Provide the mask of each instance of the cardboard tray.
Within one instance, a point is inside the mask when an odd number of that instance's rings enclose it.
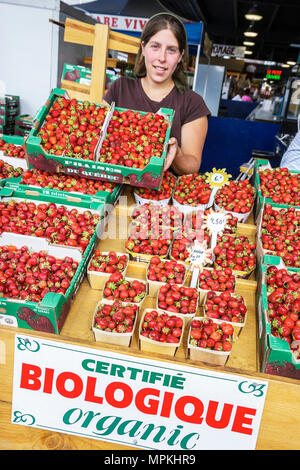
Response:
[[[87,260],[83,257],[79,249],[71,247],[56,246],[52,245],[44,238],[33,237],[11,233],[7,233],[3,232],[0,236],[0,245],[13,245],[19,248],[26,245],[30,251],[38,252],[42,250],[46,251],[48,255],[51,255],[57,258],[63,258],[66,256],[70,256],[79,263],[77,270],[65,295],[56,293],[47,293],[39,303],[30,301],[1,297],[0,302],[0,315],[7,320],[5,324],[13,326],[28,329],[32,329],[45,332],[59,334],[69,311],[72,301],[85,275],[86,263]],[[45,317],[43,325],[34,322],[35,328],[29,325],[25,319],[21,317],[22,311],[26,308],[36,320]]]
[[[231,351],[216,351],[191,345],[190,343],[190,339],[191,327],[189,330],[187,345],[188,345],[188,349],[187,353],[189,358],[193,361],[199,362],[203,362],[214,365],[221,366],[225,366],[225,365],[229,358]],[[194,320],[203,320],[203,317],[195,317]]]
[[[159,189],[163,174],[164,163],[167,152],[168,143],[174,114],[174,111],[166,108],[162,108],[157,112],[164,116],[168,123],[168,128],[164,145],[163,152],[161,157],[152,157],[148,165],[142,170],[130,167],[99,162],[100,150],[111,118],[112,118],[114,110],[125,111],[125,108],[116,108],[114,103],[110,106],[101,131],[98,143],[95,149],[93,161],[89,160],[49,154],[43,149],[38,132],[48,113],[52,105],[58,96],[64,96],[70,98],[65,90],[54,88],[44,106],[41,107],[36,119],[35,124],[29,134],[24,140],[27,159],[30,168],[42,165],[44,169],[51,168],[51,171],[60,171],[69,174],[76,174],[85,177],[119,183],[129,184],[135,186],[147,187],[155,189]],[[147,114],[142,111],[141,114]]]
[[[125,333],[109,332],[101,330],[95,327],[95,318],[98,311],[101,305],[110,304],[106,301],[102,300],[97,303],[94,312],[92,326],[92,330],[94,334],[95,341],[100,342],[122,346],[128,347],[130,346],[135,329],[139,313],[139,306],[137,309],[132,331],[129,333]],[[124,303],[124,305],[133,305],[128,303]]]
[[[139,327],[139,345],[141,350],[146,352],[155,353],[161,354],[174,357],[178,348],[181,344],[184,332],[184,325],[183,325],[180,339],[179,343],[162,343],[153,340],[141,335],[141,331],[144,318],[147,312],[154,310],[158,310],[154,308],[146,308],[143,312]],[[176,314],[170,314],[170,312],[164,312],[171,316],[180,316]]]

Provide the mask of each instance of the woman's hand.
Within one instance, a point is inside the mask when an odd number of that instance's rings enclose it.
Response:
[[[168,144],[168,148],[164,166],[164,171],[166,171],[172,164],[176,156],[178,149],[178,143],[176,138],[175,137],[171,137],[169,140]]]

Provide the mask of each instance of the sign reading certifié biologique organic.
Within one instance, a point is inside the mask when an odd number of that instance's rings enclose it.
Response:
[[[265,380],[257,382],[250,378],[168,362],[152,360],[98,349],[86,348],[66,343],[16,334],[15,341],[14,375],[12,409],[12,423],[116,443],[129,447],[153,450],[255,449],[268,384]]]

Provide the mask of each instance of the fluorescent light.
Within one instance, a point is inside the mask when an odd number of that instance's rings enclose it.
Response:
[[[257,32],[249,30],[248,30],[244,32],[244,36],[249,37],[255,37],[259,34]]]
[[[254,4],[245,15],[245,18],[250,21],[260,21],[263,17],[259,12],[257,8],[257,4]]]
[[[253,54],[253,51],[247,50],[245,50],[244,53],[245,55],[249,55]]]
[[[281,67],[285,68],[289,68],[290,66],[290,65],[286,63],[282,63],[281,66]]]
[[[294,66],[292,65],[296,65],[296,62],[291,60],[288,60],[286,63],[289,65]]]
[[[300,44],[296,44],[292,43],[288,46],[296,48],[300,48]]]
[[[249,41],[243,41],[243,44],[246,46],[255,46],[255,42]]]

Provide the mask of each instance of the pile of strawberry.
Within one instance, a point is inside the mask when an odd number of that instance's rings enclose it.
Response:
[[[217,245],[215,246],[213,251],[215,256],[215,264],[224,268],[230,268],[235,271],[250,271],[255,265],[255,250],[256,246],[254,242],[252,242],[245,236],[235,236],[226,234],[217,237]]]
[[[215,203],[221,208],[227,211],[243,214],[250,212],[253,206],[255,197],[255,191],[248,179],[236,181],[231,180],[228,185],[222,186],[217,192],[215,198]]]
[[[5,232],[9,232],[32,236],[47,238],[52,243],[65,245],[73,247],[79,247],[84,251],[90,242],[91,238],[94,234],[100,218],[99,214],[94,214],[88,210],[81,212],[77,208],[69,209],[65,206],[53,203],[29,202],[24,201],[10,200],[10,201],[0,201],[0,233]]]
[[[236,283],[234,274],[232,268],[224,268],[217,266],[211,269],[203,268],[199,274],[198,281],[198,285],[200,289],[205,290],[210,290],[218,292],[223,292],[225,291],[234,292]]]
[[[197,173],[187,175],[183,175],[178,178],[176,186],[173,195],[173,199],[179,203],[179,204],[192,206],[205,205],[209,202],[211,191],[210,185],[206,181],[207,176]]]
[[[228,291],[217,293],[213,291],[208,291],[206,299],[204,306],[204,312],[206,317],[227,322],[238,323],[244,323],[247,310],[244,300],[243,296],[237,294],[233,294]]]
[[[103,298],[110,301],[119,300],[122,302],[138,303],[142,301],[145,297],[147,293],[146,283],[136,279],[131,280],[124,278],[122,274],[118,272],[114,272],[116,273],[111,274],[103,289]]]
[[[123,273],[127,265],[128,261],[128,255],[124,254],[118,254],[114,251],[111,251],[104,253],[99,250],[96,250],[90,262],[89,267],[89,271],[93,271],[103,273],[109,273],[111,274],[117,272]]]
[[[182,226],[183,216],[181,212],[173,206],[169,205],[161,206],[154,203],[147,203],[138,206],[133,210],[132,218],[136,224],[139,224],[155,231],[159,227],[169,227],[176,228]]]
[[[261,193],[263,197],[270,198],[275,203],[299,206],[300,204],[300,174],[293,174],[286,168],[278,168],[274,169],[266,169],[259,172]]]
[[[108,110],[107,106],[97,105],[88,101],[81,102],[75,99],[67,99],[63,97],[58,97],[53,104],[48,113],[43,124],[39,130],[38,135],[41,139],[41,145],[48,154],[62,155],[63,154],[68,157],[93,160],[96,146],[98,142],[102,126]]]
[[[93,195],[100,191],[104,191],[111,194],[114,190],[117,184],[106,181],[99,181],[82,177],[75,175],[68,175],[61,173],[51,173],[47,171],[35,169],[30,169],[23,172],[22,177],[21,184],[64,191],[69,192],[76,192],[84,194]]]
[[[193,319],[190,325],[190,339],[189,344],[197,347],[211,350],[216,351],[225,351],[229,352],[232,348],[233,338],[233,327],[229,323],[223,322],[219,324],[215,323],[211,318],[205,318],[200,320],[196,319]]]
[[[150,281],[160,282],[172,284],[183,284],[186,272],[185,266],[181,263],[179,263],[174,260],[162,260],[157,256],[151,256],[147,272],[147,280]]]
[[[102,144],[99,161],[107,163],[142,169],[149,163],[151,157],[161,157],[168,124],[162,115],[150,113],[142,114],[140,112],[132,110],[114,110],[112,118],[108,127],[106,136]]]
[[[12,143],[5,142],[5,140],[0,138],[0,151],[3,151],[5,156],[9,156],[17,158],[25,158],[25,150],[24,145],[16,145]]]
[[[275,253],[276,255],[281,257],[286,266],[295,267],[300,267],[300,211],[291,206],[288,208],[274,208],[269,204],[265,204],[261,227],[261,234],[260,238],[264,249]]]
[[[160,201],[171,198],[172,193],[174,188],[176,184],[176,177],[168,170],[164,172],[161,184],[160,189],[158,190],[147,188],[142,188],[134,187],[134,191],[139,197],[150,200],[156,201]]]
[[[118,301],[114,301],[112,305],[105,304],[101,304],[97,310],[95,317],[94,324],[95,328],[103,331],[117,333],[132,333],[135,319],[138,310],[138,306],[133,304],[129,304],[125,305]]]
[[[168,228],[158,227],[156,229],[152,228],[149,230],[148,228],[141,225],[137,225],[132,227],[130,231],[129,236],[125,244],[126,251],[132,252],[136,254],[149,255],[156,255],[164,257],[167,256],[170,244],[171,244],[173,236],[172,230]]]
[[[141,326],[140,335],[161,343],[179,343],[182,334],[183,328],[183,320],[175,315],[168,315],[167,313],[159,312],[154,309],[145,313]]]
[[[23,169],[20,167],[15,168],[15,167],[2,160],[0,160],[0,179],[12,178],[13,177],[18,177],[23,173]]]
[[[69,257],[62,259],[49,255],[44,251],[35,252],[31,251],[25,246],[18,248],[14,246],[0,246],[0,295],[3,297],[29,301],[40,302],[47,293],[51,292],[56,293],[65,294],[70,285],[78,267],[78,262]]]
[[[196,288],[183,286],[181,285],[166,283],[160,287],[157,296],[157,306],[159,309],[174,313],[189,314],[195,314],[197,310],[198,304],[198,292]]]
[[[271,334],[288,342],[291,349],[299,349],[291,343],[300,340],[300,274],[295,272],[289,271],[284,268],[279,268],[275,266],[268,266],[266,276],[266,280],[268,300],[268,315],[271,326]]]

